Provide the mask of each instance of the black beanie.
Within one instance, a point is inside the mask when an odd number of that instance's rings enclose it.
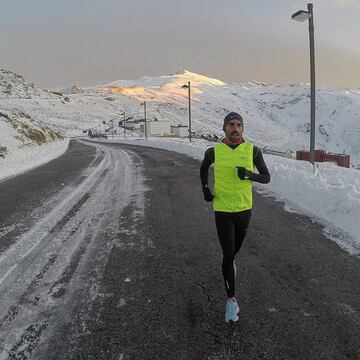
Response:
[[[235,119],[240,121],[243,125],[243,119],[241,115],[235,112],[230,112],[229,114],[225,116],[223,124],[223,128],[224,132],[227,125],[230,121]]]

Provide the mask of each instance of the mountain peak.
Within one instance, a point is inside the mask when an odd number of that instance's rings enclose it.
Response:
[[[184,69],[180,69],[173,74],[169,75],[170,78],[180,79],[183,81],[189,81],[194,83],[195,84],[206,84],[222,86],[220,85],[227,85],[223,81],[203,75]]]

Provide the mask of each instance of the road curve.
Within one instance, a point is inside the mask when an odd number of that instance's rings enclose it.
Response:
[[[237,290],[240,307],[240,322],[232,329],[223,320],[225,294],[221,274],[221,254],[216,235],[211,205],[203,201],[199,183],[199,162],[182,155],[161,150],[127,145],[72,142],[67,160],[60,158],[50,165],[49,176],[64,177],[69,166],[67,179],[53,182],[53,189],[44,179],[47,166],[32,174],[31,181],[42,181],[44,191],[12,202],[7,196],[14,182],[0,183],[0,198],[11,205],[8,210],[0,205],[0,217],[2,221],[0,247],[0,359],[300,359],[360,359],[360,310],[360,259],[350,256],[323,235],[321,226],[302,215],[286,212],[281,203],[270,198],[255,194],[254,209],[248,236],[237,260]],[[21,177],[12,180],[21,184]]]

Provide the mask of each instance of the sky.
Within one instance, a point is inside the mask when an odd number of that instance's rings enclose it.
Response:
[[[85,86],[111,82],[116,80],[135,79],[145,75],[152,76],[167,75],[181,69],[185,69],[222,80],[228,83],[253,80],[282,84],[309,82],[309,45],[308,22],[300,23],[291,20],[291,14],[301,9],[307,10],[307,2],[295,0],[183,0],[179,1],[159,0],[146,1],[142,0],[33,0],[0,0],[0,38],[1,54],[0,67],[21,74],[28,80],[43,88],[61,88],[74,84]],[[355,88],[360,88],[360,0],[314,0],[316,83],[320,85]]]

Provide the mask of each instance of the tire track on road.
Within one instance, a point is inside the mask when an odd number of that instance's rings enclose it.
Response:
[[[127,162],[127,167],[131,166],[131,161],[125,153],[120,153],[98,145],[99,153],[106,153],[101,161],[94,161],[97,165],[88,170],[89,174],[76,188],[71,190],[67,196],[47,217],[37,224],[12,247],[12,254],[8,252],[0,258],[0,269],[8,269],[1,280],[0,291],[0,311],[1,315],[0,330],[0,359],[7,354],[12,358],[29,359],[44,330],[54,326],[53,319],[53,309],[63,301],[65,296],[72,298],[72,293],[79,284],[69,285],[78,275],[79,270],[87,268],[89,261],[88,250],[99,245],[95,243],[104,226],[113,220],[110,213],[119,214],[131,195],[131,173],[126,175],[126,169],[120,165],[120,160]],[[31,243],[30,239],[35,238],[31,247],[24,252],[24,243]],[[42,237],[37,239],[38,229],[42,229]],[[115,202],[112,198],[113,193],[117,194]],[[97,229],[94,235],[92,225]],[[22,251],[16,251],[16,245]],[[29,240],[19,244],[24,239]],[[26,351],[29,355],[24,358]]]

